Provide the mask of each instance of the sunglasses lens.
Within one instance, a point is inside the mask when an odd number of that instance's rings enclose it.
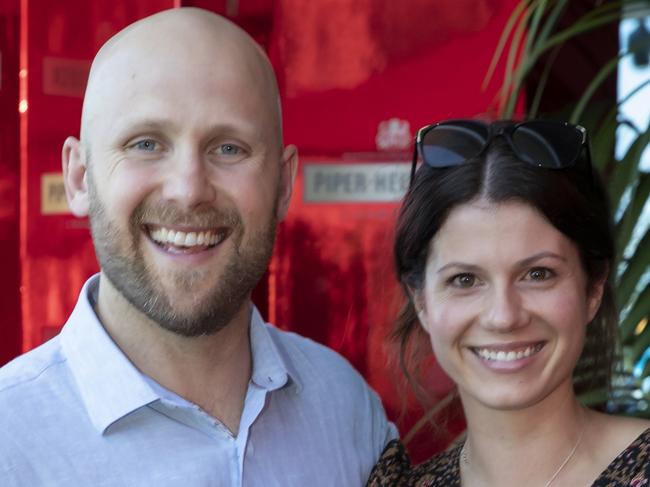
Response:
[[[582,147],[583,135],[581,131],[575,127],[552,121],[533,121],[523,123],[516,128],[512,134],[512,141],[519,157],[525,161],[538,166],[548,168],[565,168],[570,166],[575,162],[579,155]]]
[[[440,168],[458,165],[479,154],[483,147],[487,138],[487,127],[480,123],[464,123],[460,122],[437,125],[424,134],[421,144],[423,162],[434,168]]]

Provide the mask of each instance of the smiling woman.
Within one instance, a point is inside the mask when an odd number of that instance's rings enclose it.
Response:
[[[429,335],[438,361],[457,385],[466,410],[476,402],[496,408],[517,408],[531,404],[561,388],[570,389],[572,370],[582,350],[586,325],[594,316],[602,295],[603,279],[593,283],[587,296],[587,285],[577,249],[567,237],[557,230],[533,207],[517,201],[497,203],[479,200],[454,207],[430,245],[423,289],[413,290],[422,325]]]
[[[466,442],[412,469],[402,444],[392,442],[373,471],[368,486],[536,485],[617,486],[650,479],[650,422],[610,416],[582,407],[575,394],[582,389],[609,383],[615,356],[617,324],[612,289],[607,279],[614,252],[606,195],[591,165],[585,129],[558,121],[499,122],[489,125],[470,120],[452,120],[423,128],[417,135],[411,183],[399,216],[394,250],[397,273],[408,299],[392,334],[401,347],[401,362],[408,376],[411,345],[429,341],[437,360],[456,385],[468,425]],[[423,160],[416,172],[418,156]]]

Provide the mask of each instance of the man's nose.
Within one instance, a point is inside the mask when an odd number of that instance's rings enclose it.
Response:
[[[525,325],[528,320],[528,314],[523,306],[522,297],[515,287],[510,285],[500,285],[492,287],[491,292],[485,296],[485,304],[481,320],[484,327],[491,330],[499,332],[507,332]]]
[[[202,158],[200,153],[192,151],[186,151],[173,159],[168,166],[163,189],[163,197],[168,200],[173,201],[182,207],[191,208],[204,204],[213,203],[216,197],[216,191],[209,173],[208,163]]]

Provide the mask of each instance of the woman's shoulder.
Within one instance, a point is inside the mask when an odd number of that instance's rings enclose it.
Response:
[[[458,462],[460,454],[460,446],[451,449],[438,454],[421,464],[412,466],[406,449],[402,443],[397,440],[393,440],[386,447],[379,460],[373,469],[366,487],[409,487],[413,486],[424,487],[444,486],[451,487],[460,485],[459,467]]]
[[[627,486],[630,485],[635,486],[650,485],[650,426],[643,431],[625,448],[624,448],[608,466],[593,484],[593,487]]]

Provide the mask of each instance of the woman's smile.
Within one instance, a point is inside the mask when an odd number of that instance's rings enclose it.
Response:
[[[514,344],[494,345],[470,347],[471,351],[481,358],[488,361],[509,362],[529,357],[539,352],[544,346],[545,342],[541,342],[525,344]]]

